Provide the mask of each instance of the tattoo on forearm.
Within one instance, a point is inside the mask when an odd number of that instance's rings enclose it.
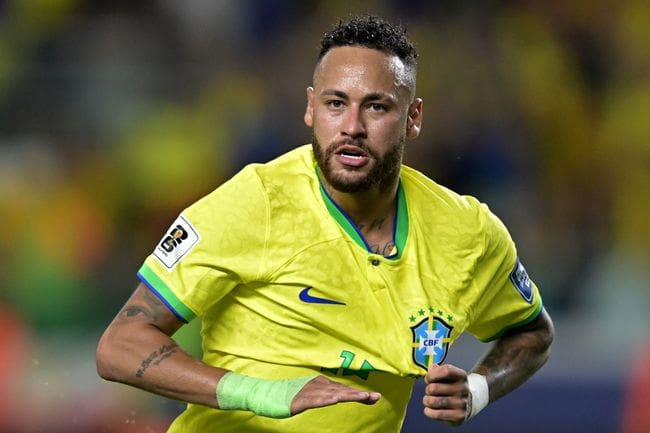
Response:
[[[546,346],[537,341],[536,337],[520,335],[504,339],[497,343],[486,355],[480,364],[480,368],[486,373],[490,372],[494,379],[490,388],[491,400],[501,397],[522,383],[535,373],[547,359],[548,354]]]
[[[520,364],[524,364],[519,356],[522,351],[520,347],[502,347],[497,344],[491,352],[487,355],[482,364],[490,370],[497,371],[510,367],[517,366]]]
[[[136,377],[141,378],[144,374],[147,369],[152,365],[159,365],[162,361],[170,356],[174,353],[176,353],[178,345],[175,343],[170,344],[161,346],[158,350],[153,352],[146,357],[142,362],[140,367],[136,372]]]

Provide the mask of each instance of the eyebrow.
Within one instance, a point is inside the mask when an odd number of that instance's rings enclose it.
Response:
[[[373,92],[368,94],[363,97],[363,102],[375,101],[380,100],[387,100],[392,102],[396,102],[396,98],[392,95],[387,93],[377,92]],[[333,89],[324,89],[320,94],[320,96],[335,96],[344,99],[349,99],[348,95],[344,92],[339,90]]]

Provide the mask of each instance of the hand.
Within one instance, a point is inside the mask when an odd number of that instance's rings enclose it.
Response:
[[[461,425],[465,420],[469,402],[469,388],[467,382],[467,372],[455,366],[448,364],[440,366],[433,364],[429,368],[425,380],[425,396],[423,397],[424,415],[430,418],[443,421],[453,425]]]
[[[331,380],[323,376],[318,376],[306,384],[296,395],[291,404],[291,414],[295,415],[309,409],[322,407],[344,402],[357,402],[367,404],[373,404],[377,402],[382,395],[377,392],[362,391]]]

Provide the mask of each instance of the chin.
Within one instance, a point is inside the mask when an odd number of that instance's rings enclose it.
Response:
[[[372,186],[372,183],[367,175],[363,174],[350,176],[333,174],[330,178],[325,178],[330,185],[332,187],[338,191],[346,193],[364,192],[370,190]]]

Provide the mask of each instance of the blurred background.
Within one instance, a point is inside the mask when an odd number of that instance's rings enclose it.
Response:
[[[650,432],[650,249],[650,3],[642,0],[456,2],[452,0],[298,1],[155,0],[151,1],[0,0],[0,394],[0,433],[101,433],[162,432],[183,405],[123,386],[104,382],[95,373],[94,349],[100,334],[138,283],[135,273],[180,210],[217,186],[247,163],[265,161],[311,139],[301,117],[321,34],[350,13],[371,12],[402,23],[420,50],[418,94],[425,100],[423,134],[407,148],[406,162],[447,186],[485,201],[506,223],[556,325],[557,337],[550,362],[529,382],[459,429],[425,421],[420,408],[422,386],[416,387],[403,432]],[[469,369],[486,346],[464,337],[452,348],[448,360]],[[196,322],[179,332],[178,340],[197,354]]]

